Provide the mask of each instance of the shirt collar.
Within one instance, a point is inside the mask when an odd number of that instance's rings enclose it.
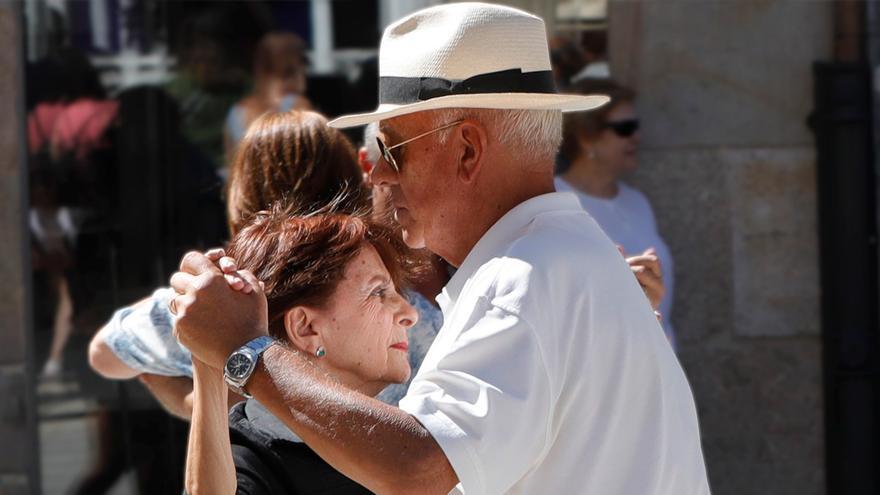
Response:
[[[507,246],[515,239],[520,236],[536,217],[542,214],[557,211],[576,210],[582,212],[582,208],[575,194],[568,192],[555,192],[541,195],[531,198],[521,203],[510,210],[485,232],[468,254],[463,262],[436,299],[446,318],[449,310],[453,307],[466,283],[470,278],[481,266],[494,257],[502,253]]]

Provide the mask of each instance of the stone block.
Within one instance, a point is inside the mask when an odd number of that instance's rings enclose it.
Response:
[[[24,228],[20,203],[21,184],[17,176],[10,174],[0,175],[0,225],[3,229],[3,234],[0,238],[0,280],[14,281],[4,289],[4,295],[0,299],[0,365],[18,362],[24,357],[25,292],[26,288],[24,277],[28,274],[22,262],[26,240],[22,238],[29,233]]]
[[[736,334],[746,336],[785,336],[802,334],[819,335],[821,328],[815,161],[813,149],[805,149],[727,150],[720,155],[729,177],[733,234],[734,317]]]
[[[717,345],[681,357],[697,399],[705,457],[714,494],[766,493],[799,495],[824,493],[824,474],[822,469],[824,453],[821,381],[821,346],[818,338],[806,337],[795,339],[725,339]]]
[[[30,484],[27,477],[18,473],[7,473],[9,474],[0,473],[0,494],[5,495],[32,495],[36,492]]]
[[[8,4],[0,4],[0,47],[6,47],[0,50],[0,115],[6,116],[0,123],[0,224],[4,233],[0,237],[0,279],[10,282],[0,302],[0,364],[19,362],[24,358],[24,297],[26,269],[23,265],[23,245],[28,232],[24,229],[22,196],[25,183],[22,176],[25,172],[20,149],[23,144],[23,118],[19,107],[22,103],[18,57],[19,52],[13,48],[18,45],[16,37],[20,32],[16,23],[18,18]]]
[[[675,150],[646,149],[641,152],[639,170],[626,180],[646,195],[654,208],[659,231],[670,248],[675,264],[675,292],[671,318],[676,330],[679,344],[682,350],[692,347],[698,348],[716,339],[730,328],[732,312],[731,306],[733,273],[730,261],[732,256],[729,189],[726,174],[718,167],[719,157],[717,150],[705,149]]]
[[[20,55],[15,48],[20,45],[12,38],[20,33],[16,23],[18,18],[14,14],[13,9],[0,3],[0,40],[4,41],[4,49],[0,50],[0,85],[0,115],[4,116],[0,130],[0,174],[0,178],[11,176],[18,176],[19,172],[21,156],[18,152],[22,137],[23,127],[18,118],[21,115],[19,105],[24,103],[20,93],[20,79],[21,75],[18,57]]]
[[[640,157],[640,169],[628,180],[645,193],[653,205],[661,234],[670,246],[675,263],[676,289],[672,317],[682,345],[695,344],[711,336],[732,320],[735,335],[754,336],[816,335],[820,332],[818,251],[815,164],[812,150],[807,148],[773,149],[644,149]]]
[[[831,2],[807,2],[795,0],[693,1],[672,0],[660,2],[612,2],[609,7],[611,32],[610,57],[613,75],[639,90],[639,106],[645,123],[642,138],[647,145],[660,147],[701,146],[798,146],[812,144],[812,137],[804,121],[812,109],[812,62],[830,58],[832,43]]]
[[[0,404],[0,436],[3,440],[3,445],[13,448],[0,449],[0,473],[24,472],[31,468],[30,463],[34,458],[33,449],[37,446],[33,443],[32,430],[24,426],[31,424],[35,418],[29,417],[30,412],[27,401],[27,381],[24,374],[24,366],[5,366],[0,368],[0,397],[5,398]]]

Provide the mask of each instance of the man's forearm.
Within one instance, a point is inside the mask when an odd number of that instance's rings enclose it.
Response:
[[[377,493],[433,493],[446,494],[458,483],[457,477],[444,453],[428,431],[413,417],[401,410],[341,386],[295,352],[281,346],[274,346],[264,353],[259,369],[250,380],[248,390],[296,433],[325,460],[345,475]]]

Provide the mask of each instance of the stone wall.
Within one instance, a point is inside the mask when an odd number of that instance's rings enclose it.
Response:
[[[4,398],[0,406],[0,437],[3,447],[0,451],[0,493],[7,495],[38,493],[35,417],[32,383],[33,371],[26,359],[30,335],[27,330],[28,292],[26,241],[27,230],[23,220],[23,195],[26,191],[23,158],[23,103],[22,84],[20,3],[0,0],[0,97],[0,163],[0,280],[4,280],[3,295],[0,299],[0,397]]]
[[[676,260],[676,297],[672,318],[679,335],[680,357],[693,386],[699,410],[707,465],[714,494],[824,494],[824,460],[816,188],[814,142],[805,122],[812,107],[812,61],[830,59],[832,44],[832,3],[791,0],[668,1],[612,1],[610,7],[610,61],[615,77],[639,91],[638,106],[643,122],[640,168],[631,181],[653,201],[660,228]]]

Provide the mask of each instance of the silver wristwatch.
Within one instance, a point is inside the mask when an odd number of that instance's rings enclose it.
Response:
[[[233,352],[228,358],[224,367],[224,378],[229,388],[236,393],[250,399],[252,396],[245,391],[245,386],[256,368],[258,362],[261,354],[268,348],[277,343],[275,339],[269,336],[260,336],[250,341]]]

